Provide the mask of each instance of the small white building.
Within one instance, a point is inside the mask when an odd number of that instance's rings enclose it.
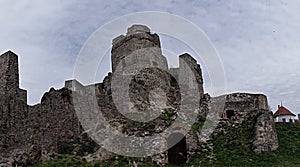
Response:
[[[274,113],[273,117],[274,115],[274,117],[275,122],[289,122],[296,123],[297,119],[296,121],[296,115],[294,114],[289,110],[283,106],[282,105],[278,105],[278,110]]]

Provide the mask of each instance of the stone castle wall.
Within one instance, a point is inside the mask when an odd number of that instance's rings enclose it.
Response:
[[[248,124],[252,124],[253,136],[252,141],[251,139],[252,148],[254,152],[259,153],[269,150],[273,150],[277,149],[278,145],[278,140],[272,113],[269,109],[267,97],[265,95],[261,94],[237,93],[222,96],[225,101],[224,110],[219,111],[219,115],[222,120],[227,119],[227,125],[234,127],[247,121],[248,121]],[[221,123],[224,124],[223,120]]]
[[[86,155],[95,151],[100,147],[87,136],[88,130],[84,130],[76,114],[75,107],[84,108],[91,104],[91,100],[96,100],[99,108],[109,123],[123,133],[140,137],[160,133],[171,125],[184,108],[179,107],[181,101],[194,100],[194,94],[189,94],[182,100],[180,93],[179,85],[184,85],[183,89],[198,90],[200,108],[195,110],[199,117],[205,116],[209,113],[210,95],[204,94],[202,73],[200,66],[194,58],[188,54],[179,55],[179,67],[169,69],[166,59],[162,54],[160,47],[159,35],[151,33],[149,28],[145,26],[135,25],[127,29],[127,35],[122,35],[114,39],[111,53],[112,71],[104,78],[103,83],[99,83],[85,86],[75,80],[66,80],[64,88],[57,90],[52,88],[42,96],[41,103],[34,106],[27,106],[27,91],[19,88],[18,59],[14,53],[8,52],[0,56],[0,88],[1,92],[0,103],[0,162],[2,156],[9,163],[25,165],[32,163],[39,159],[48,160],[57,154],[66,151],[71,154]],[[251,115],[257,116],[253,146],[254,151],[261,152],[275,149],[278,143],[273,120],[270,116],[266,95],[256,94],[238,93],[224,96],[225,102],[224,109],[215,114],[220,116],[228,111],[227,116],[231,115],[230,120],[232,124],[240,124]],[[150,122],[142,123],[133,122],[119,112],[112,97],[114,92],[111,85],[114,77],[119,76],[125,78],[131,78],[129,94],[131,104],[121,104],[126,108],[134,107],[143,111],[150,108],[152,104],[165,105],[158,117]],[[201,140],[197,131],[190,131],[185,137],[188,147],[185,154],[188,158],[201,150]],[[152,158],[162,164],[168,162],[167,152]],[[165,97],[156,101],[151,101],[150,95],[154,97],[161,96],[160,91],[154,91],[158,88],[165,93]],[[177,130],[171,131],[180,135],[182,126],[178,125]],[[137,71],[126,67],[135,66],[143,70]],[[191,80],[190,74],[194,76],[196,80]],[[138,65],[150,68],[144,69]],[[124,85],[119,85],[121,91]],[[156,66],[163,69],[155,68]]]
[[[226,101],[224,111],[228,116],[228,112],[232,112],[233,116],[229,118],[238,123],[240,123],[244,121],[246,115],[253,113],[253,112],[262,110],[269,111],[268,102],[267,103],[267,98],[265,95],[261,94],[238,93],[237,93],[232,93],[234,94],[225,95],[226,97]]]

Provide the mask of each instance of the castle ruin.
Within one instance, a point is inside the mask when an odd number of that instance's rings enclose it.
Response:
[[[74,95],[85,96],[89,100],[90,90],[94,91],[102,112],[111,125],[125,134],[133,136],[149,136],[160,133],[171,125],[184,108],[179,108],[180,102],[186,100],[190,100],[198,96],[197,102],[199,106],[196,110],[196,121],[206,117],[215,104],[224,103],[213,115],[217,115],[218,123],[217,130],[239,125],[250,118],[255,118],[253,129],[252,150],[258,153],[274,150],[278,147],[278,143],[272,115],[268,107],[267,97],[263,94],[235,93],[214,98],[204,93],[201,67],[193,57],[186,53],[179,56],[179,67],[169,69],[167,62],[160,49],[160,40],[158,34],[152,34],[148,27],[141,25],[134,25],[127,30],[127,35],[121,35],[113,39],[111,55],[112,71],[105,78],[103,82],[85,86],[76,80],[67,80],[63,88],[56,90],[52,88],[44,94],[39,104],[32,106],[27,105],[27,91],[19,88],[18,56],[10,51],[0,56],[0,88],[1,92],[0,103],[0,164],[13,165],[25,165],[32,164],[38,161],[47,161],[52,159],[58,154],[68,153],[83,156],[89,161],[94,161],[91,155],[100,154],[98,150],[103,152],[103,148],[95,143],[84,130],[75,112],[74,102],[78,102]],[[152,160],[162,165],[167,163],[176,165],[184,163],[194,154],[203,152],[203,145],[207,143],[207,139],[202,137],[200,130],[191,130],[186,134],[181,133],[183,126],[177,125],[170,133],[166,143],[172,142],[172,138],[183,138],[167,151],[152,157]],[[164,91],[167,99],[164,107],[158,117],[149,122],[132,121],[119,112],[114,103],[120,103],[123,110],[128,111],[134,107],[139,112],[151,109],[151,100],[148,93],[157,88]],[[129,94],[132,104],[123,103],[121,98],[113,101],[112,95],[114,91],[111,86],[114,76],[119,76],[119,79],[131,77]],[[197,90],[196,94],[191,93],[184,97],[180,95],[179,84],[191,90]],[[195,81],[191,81],[188,73],[190,68],[195,77]],[[114,155],[108,153],[101,156],[101,161]],[[150,47],[151,58],[145,57],[145,53]],[[143,69],[137,72],[136,68]],[[143,67],[150,65],[144,70]],[[87,99],[85,104],[89,104]],[[130,118],[130,113],[126,113]]]

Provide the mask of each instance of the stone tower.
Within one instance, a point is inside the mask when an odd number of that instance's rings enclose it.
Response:
[[[18,64],[18,60],[17,55],[10,51],[7,52],[0,56],[0,65],[1,63],[0,72],[0,78],[1,76],[0,85],[0,91],[1,95],[14,95],[18,92],[19,86],[19,79]]]
[[[127,112],[133,110],[130,108],[137,108],[140,110],[144,110],[146,106],[150,103],[149,94],[152,90],[159,89],[163,89],[167,93],[170,87],[170,77],[168,73],[168,66],[166,58],[162,54],[159,36],[151,33],[149,28],[143,25],[133,25],[127,29],[126,35],[121,35],[112,40],[112,46],[111,54],[112,72],[113,76],[112,83],[113,87],[112,92],[118,92],[112,95],[115,97],[114,101],[117,106],[122,106],[121,109]],[[127,92],[126,89],[129,85],[129,89]]]
[[[1,55],[0,58],[0,65],[1,63],[0,70],[0,79],[1,77],[0,84],[0,93],[1,95],[6,97],[10,96],[17,99],[21,100],[27,103],[27,91],[19,88],[19,77],[18,60],[18,56],[14,53],[10,51],[7,51],[7,52]]]
[[[157,65],[161,68],[167,69],[167,63],[166,58],[162,55],[160,47],[160,40],[158,34],[151,34],[150,29],[143,25],[133,25],[127,29],[127,35],[121,35],[113,39],[112,45],[111,56],[112,68],[112,72],[116,72],[115,71],[122,60],[123,66],[135,64],[141,66],[145,63],[149,63],[154,66]],[[131,60],[125,58],[129,56],[133,56],[129,59]]]
[[[17,55],[10,51],[8,51],[0,56],[0,65],[1,63],[0,70],[0,95],[1,93],[0,102],[0,129],[6,129],[15,126],[14,123],[27,115],[27,91],[19,88],[19,76],[18,63],[18,59]]]

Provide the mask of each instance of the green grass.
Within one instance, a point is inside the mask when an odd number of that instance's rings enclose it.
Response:
[[[94,148],[98,145],[96,144],[98,143],[92,142],[88,144],[82,143],[78,141],[69,142],[63,141],[59,142],[58,143],[58,153],[61,154],[72,154],[76,147],[77,147],[77,153],[76,155],[82,156],[88,153],[92,153],[94,152]]]
[[[267,166],[265,167],[273,166],[278,167],[289,166],[287,167],[296,166],[300,166],[300,125],[288,123],[276,123],[275,126],[278,134],[279,146],[277,150],[263,153],[259,154],[254,153],[250,148],[251,147],[250,142],[252,132],[251,131],[251,125],[244,123],[236,129],[232,129],[226,134],[215,136],[213,140],[214,147],[213,152],[215,155],[215,160],[210,163],[204,155],[197,155],[193,156],[190,160],[185,166],[247,166]]]
[[[199,120],[193,124],[191,129],[194,131],[200,131],[203,126],[205,122],[205,118],[199,118]]]
[[[225,134],[214,136],[212,141],[214,146],[213,152],[214,156],[213,160],[210,160],[206,155],[202,154],[194,155],[184,166],[256,166],[264,166],[268,167],[270,166],[281,167],[285,166],[292,167],[300,166],[300,125],[288,123],[276,123],[275,126],[278,134],[279,146],[277,150],[258,154],[256,154],[250,149],[251,145],[250,141],[252,133],[252,129],[253,122],[249,121],[246,123],[242,123],[239,127],[231,129]],[[136,158],[128,158],[120,156],[112,158],[100,164],[88,164],[78,157],[67,155],[46,163],[41,163],[34,166],[37,167],[43,166],[47,167],[58,166],[64,167],[67,166],[84,166],[93,167],[100,166],[98,167],[118,166],[127,167],[132,166],[133,161],[137,162],[141,166],[157,166],[152,163],[150,159],[141,161]],[[193,126],[193,130],[197,130],[201,125],[201,124]]]
[[[95,166],[91,164],[87,164],[83,159],[78,156],[70,155],[62,155],[64,156],[59,156],[59,157],[51,161],[43,163],[43,162],[38,163],[32,166],[33,167],[76,167],[80,166],[85,167],[91,167]]]

